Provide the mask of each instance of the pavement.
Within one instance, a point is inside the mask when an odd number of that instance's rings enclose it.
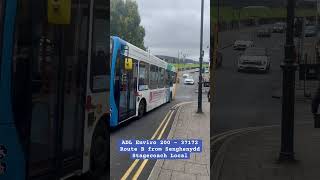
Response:
[[[277,161],[279,156],[280,148],[280,127],[265,128],[265,129],[236,137],[235,137],[229,141],[224,153],[223,163],[220,171],[218,177],[219,180],[235,180],[233,179],[241,180],[250,179],[265,180],[275,179],[284,180],[306,180],[315,180],[319,179],[319,174],[318,174],[320,162],[319,163],[320,156],[318,152],[320,151],[320,130],[313,128],[313,125],[310,121],[310,124],[304,124],[296,125],[295,130],[295,157],[298,161],[291,163],[281,163]]]
[[[184,160],[157,160],[149,177],[148,180],[209,180],[210,178],[210,119],[209,121],[210,113],[210,107],[209,103],[205,102],[203,104],[203,113],[200,114],[196,113],[197,107],[197,103],[193,102],[193,103],[182,106],[178,111],[170,131],[167,139],[203,139],[203,149],[202,153],[192,153],[190,159]]]
[[[211,179],[224,180],[231,180],[235,179],[240,180],[298,180],[319,180],[320,154],[320,140],[320,129],[314,128],[314,121],[313,116],[311,113],[311,99],[304,96],[304,102],[300,91],[296,91],[295,115],[294,146],[295,157],[296,161],[290,163],[278,161],[281,142],[281,126],[278,124],[248,128],[242,130],[240,129],[236,132],[225,138],[216,147],[213,143],[212,147],[217,149],[211,168]],[[315,89],[315,82],[311,82],[313,88],[310,88],[313,93]],[[224,135],[229,134],[226,131]]]

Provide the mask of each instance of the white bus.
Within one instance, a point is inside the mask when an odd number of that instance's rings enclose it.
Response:
[[[169,102],[173,99],[175,94],[176,72],[174,66],[129,43],[117,37],[113,36],[110,39],[111,56],[110,81],[110,94],[109,98],[110,104],[110,126],[113,127],[118,125],[123,122],[136,117],[141,117],[145,113],[165,103]]]

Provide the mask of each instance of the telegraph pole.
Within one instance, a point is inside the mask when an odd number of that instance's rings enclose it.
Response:
[[[181,65],[180,60],[180,51],[178,49],[178,71],[180,71],[179,69],[180,67],[180,63]]]
[[[282,97],[282,110],[281,133],[281,149],[279,157],[279,162],[288,161],[294,161],[294,114],[295,92],[295,75],[296,65],[294,62],[294,21],[295,11],[294,13],[295,5],[295,0],[288,0],[287,7],[287,26],[285,50],[285,58],[281,65],[283,72]]]
[[[199,76],[198,91],[198,106],[197,113],[202,113],[202,68],[203,54],[204,54],[202,45],[203,41],[203,12],[204,0],[202,0],[201,3],[201,19],[200,42],[200,56],[199,60],[200,64]]]

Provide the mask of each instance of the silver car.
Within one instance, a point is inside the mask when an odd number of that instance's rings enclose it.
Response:
[[[194,80],[192,76],[187,77],[184,81],[184,84],[187,85],[194,85]]]
[[[263,72],[267,73],[269,71],[270,67],[270,58],[269,56],[266,48],[249,48],[244,51],[244,53],[239,57],[238,62],[238,71],[248,71]]]
[[[249,40],[237,40],[234,42],[233,49],[238,50],[244,50],[249,47],[253,47],[253,41]]]

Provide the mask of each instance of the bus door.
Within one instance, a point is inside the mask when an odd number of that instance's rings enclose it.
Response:
[[[125,60],[124,62],[125,56],[123,55],[119,55],[121,56],[120,61],[118,61],[119,65],[120,77],[119,84],[120,82],[119,89],[120,87],[119,108],[119,122],[120,122],[136,115],[136,95],[135,97],[137,82],[137,61],[133,60],[133,62],[132,69],[130,70],[125,69]]]
[[[72,1],[71,22],[65,25],[50,24],[47,20],[47,6],[46,1],[28,1],[20,0],[17,11],[17,20],[15,30],[15,38],[13,54],[12,75],[13,110],[15,123],[21,138],[21,142],[24,146],[25,156],[27,160],[27,172],[29,179],[56,179],[76,170],[81,170],[82,166],[83,142],[83,126],[85,90],[86,86],[85,80],[86,68],[86,63],[88,55],[87,48],[87,33],[89,9],[89,3],[84,3],[80,6],[78,1]]]

